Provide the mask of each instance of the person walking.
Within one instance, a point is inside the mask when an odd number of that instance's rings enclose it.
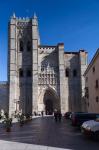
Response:
[[[42,109],[41,114],[43,118],[44,115],[44,111]]]
[[[58,121],[61,122],[62,116],[61,111],[58,111],[57,117],[58,115]]]
[[[61,111],[59,109],[57,112],[57,118],[58,122],[61,122],[62,116]]]
[[[58,116],[56,108],[54,111],[54,116],[55,122],[57,122]]]

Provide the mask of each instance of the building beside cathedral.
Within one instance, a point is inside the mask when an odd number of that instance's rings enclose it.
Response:
[[[40,43],[40,39],[38,27],[38,21],[36,15],[32,18],[17,18],[14,14],[9,23],[9,35],[8,66],[8,96],[7,100],[8,104],[8,110],[10,115],[15,113],[21,112],[25,114],[33,114],[34,112],[38,112],[45,111],[46,114],[52,114],[55,109],[61,110],[62,114],[68,111],[79,111],[83,110],[83,102],[85,83],[83,75],[87,67],[87,52],[84,50],[80,50],[77,52],[67,52],[64,48],[64,43],[59,43],[53,46],[47,45],[43,45]]]
[[[87,112],[99,113],[99,68],[98,70],[99,66],[99,48],[98,48],[92,59],[87,68],[84,74],[85,78],[85,99],[86,103],[84,104],[86,104],[86,108]]]

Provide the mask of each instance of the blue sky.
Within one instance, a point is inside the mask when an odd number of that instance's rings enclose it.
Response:
[[[82,48],[83,49],[87,50],[89,54],[89,61],[92,58],[97,48],[99,48],[99,0],[0,0],[0,81],[7,80],[7,63],[8,41],[8,22],[14,11],[16,14],[16,16],[25,17],[32,17],[35,11],[37,15],[39,22],[39,26],[41,41],[42,44],[52,45],[56,45],[59,42],[64,42],[66,51],[76,51]]]

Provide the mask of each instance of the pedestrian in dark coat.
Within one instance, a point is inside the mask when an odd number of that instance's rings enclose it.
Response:
[[[41,111],[42,118],[44,115],[44,111]]]
[[[57,113],[57,117],[59,122],[61,122],[62,115],[60,109]]]
[[[58,113],[57,115],[57,110],[55,108],[54,115],[55,122],[57,122],[58,116],[57,117]]]

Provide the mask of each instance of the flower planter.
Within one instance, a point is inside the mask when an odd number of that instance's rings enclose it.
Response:
[[[5,132],[11,132],[12,122],[12,118],[5,118],[3,122],[5,130],[7,131]]]
[[[6,132],[11,132],[11,128],[6,128]]]

